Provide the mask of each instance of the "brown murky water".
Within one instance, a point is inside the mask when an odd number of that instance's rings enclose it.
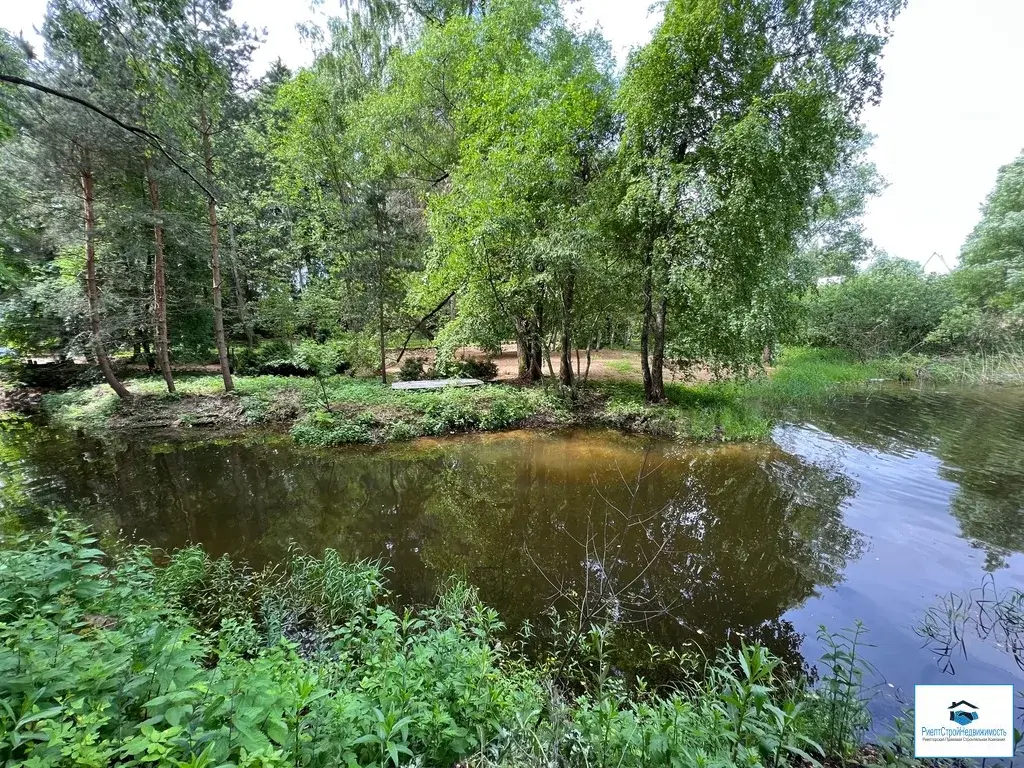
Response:
[[[452,573],[470,580],[511,627],[542,624],[552,604],[570,613],[583,603],[612,612],[644,640],[670,646],[692,641],[707,650],[742,635],[763,641],[791,661],[813,664],[821,652],[814,637],[819,623],[838,630],[861,618],[870,630],[869,660],[878,668],[890,706],[917,682],[1008,683],[1022,675],[1014,657],[990,638],[969,643],[953,665],[925,646],[914,628],[940,594],[977,588],[987,573],[1002,588],[1024,586],[1024,391],[959,393],[874,392],[786,416],[769,443],[749,446],[684,446],[601,431],[523,432],[465,437],[375,449],[305,450],[280,439],[247,439],[178,444],[96,440],[25,425],[9,425],[0,437],[3,504],[26,514],[46,504],[71,508],[110,532],[120,530],[165,548],[201,541],[213,554],[230,553],[258,564],[279,559],[291,540],[310,552],[332,546],[348,558],[381,557],[392,566],[391,584],[401,600],[425,603]]]

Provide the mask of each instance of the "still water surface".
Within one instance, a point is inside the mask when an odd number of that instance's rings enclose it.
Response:
[[[814,634],[821,623],[835,630],[862,619],[870,631],[868,656],[882,679],[876,710],[895,710],[917,683],[1020,683],[1022,673],[996,633],[983,640],[967,632],[965,646],[948,659],[926,647],[914,628],[942,594],[978,589],[987,578],[1001,589],[1024,586],[1024,391],[1006,390],[959,393],[872,392],[786,415],[769,443],[746,446],[687,446],[599,431],[525,432],[470,436],[376,449],[305,450],[280,437],[167,444],[123,439],[106,441],[10,423],[0,435],[2,503],[20,510],[57,504],[77,512],[107,531],[119,531],[167,548],[201,541],[213,554],[228,553],[258,564],[281,559],[291,541],[312,553],[331,546],[349,558],[382,557],[392,566],[391,583],[401,601],[428,602],[449,574],[469,579],[512,627],[539,622],[553,602],[566,610],[583,594],[616,592],[615,611],[652,641],[671,645],[691,641],[709,649],[742,635],[765,642],[792,662],[813,665],[821,651]]]

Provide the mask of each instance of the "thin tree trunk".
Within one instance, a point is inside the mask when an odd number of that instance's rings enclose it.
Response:
[[[87,161],[81,175],[84,203],[84,213],[86,244],[86,283],[90,314],[92,345],[96,359],[107,383],[122,400],[131,400],[131,394],[118,379],[113,370],[102,341],[99,302],[99,292],[96,273],[94,236],[95,220],[93,204],[94,200],[94,187],[92,173]]]
[[[572,387],[574,379],[571,354],[572,350],[572,313],[574,301],[574,276],[570,275],[563,290],[563,302],[560,365],[559,375],[561,384],[566,387]]]
[[[224,327],[223,315],[219,247],[219,230],[216,199],[208,194],[207,201],[210,231],[211,251],[210,261],[212,276],[215,342],[217,347],[220,366],[226,392],[231,392],[234,388],[230,367]],[[213,159],[211,139],[211,129],[205,105],[202,105],[200,116],[200,126],[204,156],[204,163],[208,182],[212,187],[213,175]]]
[[[664,360],[667,312],[667,299],[662,297],[658,307],[654,331],[654,348],[651,367],[652,387],[652,402],[662,402],[665,398],[664,373]]]
[[[228,223],[232,277],[237,309],[246,337],[247,345],[251,350],[255,345],[253,327],[249,320],[244,293],[244,287],[241,281],[240,274],[237,264],[237,254],[234,223]]]
[[[532,321],[530,344],[529,381],[536,382],[543,380],[543,366],[545,346],[543,335],[543,307],[539,302],[535,307],[535,315]]]
[[[773,364],[773,345],[770,343],[766,343],[763,348],[762,357],[763,365],[767,366]]]
[[[593,345],[588,344],[586,359],[587,362],[585,370],[582,377],[582,385],[585,387],[589,378],[589,372],[591,368],[592,358],[592,353]]]
[[[169,392],[175,392],[175,386],[169,360],[169,337],[167,321],[164,233],[161,217],[161,209],[158,186],[148,156],[145,169],[149,196],[154,219],[154,238],[155,256],[153,278],[154,312],[156,331],[156,359]]]
[[[643,295],[644,301],[642,325],[640,335],[640,352],[645,398],[648,403],[655,402],[653,382],[650,360],[649,340],[652,323],[653,305],[651,263],[651,257],[649,253],[646,259],[643,286]]]
[[[381,381],[384,386],[388,385],[386,358],[385,319],[384,292],[384,266],[383,243],[383,234],[380,217],[382,212],[378,206],[376,220],[378,240],[377,244],[378,258],[378,310],[379,338],[381,373]]]
[[[388,381],[387,377],[386,354],[385,332],[384,323],[384,304],[382,298],[378,301],[379,307],[379,336],[381,375],[382,384],[387,385]]]

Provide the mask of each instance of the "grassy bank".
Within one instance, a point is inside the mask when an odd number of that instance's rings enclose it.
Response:
[[[296,555],[281,568],[255,573],[191,547],[164,558],[143,547],[117,545],[108,556],[81,526],[60,519],[48,533],[0,539],[0,758],[7,765],[56,766],[154,765],[159,766],[566,766],[800,766],[845,763],[856,755],[875,764],[912,766],[906,732],[866,754],[858,749],[868,721],[859,685],[863,664],[843,637],[823,635],[835,650],[819,664],[820,681],[814,685],[756,644],[723,650],[709,660],[687,656],[694,675],[676,689],[653,692],[613,674],[604,656],[616,630],[607,624],[567,639],[543,663],[526,663],[515,642],[499,639],[500,617],[478,602],[471,587],[452,582],[432,606],[400,615],[387,607],[386,569],[376,563],[345,564],[330,550],[320,559]]]
[[[137,379],[127,382],[135,401],[123,404],[103,385],[47,395],[42,405],[55,423],[82,429],[155,428],[176,429],[194,427],[238,428],[256,425],[287,426],[298,442],[323,447],[348,443],[379,443],[478,430],[487,431],[528,426],[601,425],[680,439],[751,440],[768,435],[772,413],[781,405],[810,401],[864,386],[871,381],[912,377],[919,368],[904,361],[853,362],[838,353],[820,350],[788,349],[769,375],[759,375],[747,380],[668,384],[666,404],[645,405],[640,382],[597,380],[575,399],[556,387],[502,385],[423,392],[396,392],[373,380],[335,376],[323,381],[269,376],[236,377],[236,394],[223,396],[219,376],[181,377],[176,395],[168,394],[159,378]]]

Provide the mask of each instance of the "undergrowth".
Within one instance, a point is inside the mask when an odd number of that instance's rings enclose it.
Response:
[[[757,372],[743,379],[668,384],[665,404],[646,405],[640,381],[598,380],[582,393],[567,393],[555,385],[528,387],[502,385],[430,391],[393,391],[374,380],[340,376],[297,378],[274,376],[236,377],[236,394],[223,395],[219,376],[179,377],[177,394],[167,394],[161,378],[135,379],[126,383],[136,398],[123,403],[104,385],[46,395],[42,405],[55,423],[99,431],[113,427],[160,426],[179,428],[195,425],[239,426],[288,424],[297,443],[321,447],[355,443],[383,443],[472,431],[489,431],[531,426],[600,425],[683,440],[746,441],[766,438],[781,407],[832,397],[887,381],[966,381],[973,375],[995,381],[997,370],[1010,377],[1016,369],[1011,358],[979,360],[953,368],[952,363],[908,357],[860,363],[841,351],[797,348],[785,350],[769,373]]]
[[[330,550],[317,559],[294,552],[282,566],[255,572],[192,546],[165,558],[143,546],[118,546],[107,555],[86,528],[59,517],[48,532],[6,538],[0,549],[0,758],[5,765],[48,766],[423,766],[780,766],[817,765],[829,751],[828,713],[849,711],[855,723],[864,715],[859,692],[841,684],[813,687],[760,645],[723,649],[691,683],[656,693],[617,677],[604,657],[615,628],[594,627],[559,665],[560,676],[526,663],[513,642],[499,638],[500,617],[479,602],[471,586],[449,583],[432,607],[398,613],[387,606],[386,568],[379,562],[345,563]],[[858,663],[855,653],[829,656],[827,681],[855,679],[848,667]]]

